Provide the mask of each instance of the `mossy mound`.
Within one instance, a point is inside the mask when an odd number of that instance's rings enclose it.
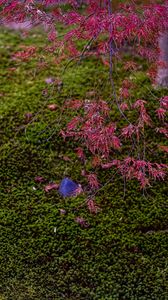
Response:
[[[23,43],[27,45],[43,45],[43,36],[37,32],[24,39],[20,35],[7,31],[1,31],[0,37],[2,74],[0,85],[1,100],[0,105],[0,140],[1,152],[0,159],[1,167],[0,172],[1,186],[0,190],[1,206],[1,279],[1,300],[61,299],[118,300],[122,299],[153,300],[168,300],[167,278],[168,274],[167,260],[168,256],[168,225],[167,183],[154,183],[147,196],[142,196],[138,186],[135,182],[130,182],[127,186],[126,195],[123,199],[123,183],[121,178],[115,177],[110,183],[111,173],[103,171],[99,173],[101,184],[109,183],[96,195],[96,201],[102,210],[96,215],[90,214],[84,204],[85,199],[84,195],[73,198],[62,199],[56,190],[47,193],[43,190],[45,183],[35,183],[35,176],[43,176],[47,182],[59,182],[63,177],[68,176],[85,186],[85,182],[81,175],[82,168],[73,150],[74,146],[72,142],[65,143],[58,133],[67,121],[69,117],[68,113],[63,115],[61,111],[61,105],[68,98],[84,98],[88,91],[95,89],[98,96],[105,98],[108,94],[108,82],[105,86],[101,82],[107,82],[108,72],[101,62],[91,59],[77,67],[72,65],[61,78],[64,84],[61,92],[45,83],[45,78],[52,76],[60,78],[62,69],[56,65],[50,65],[41,72],[37,67],[37,58],[21,63],[12,60],[11,56],[19,47]],[[151,84],[142,69],[138,74],[131,74],[138,87],[134,96],[149,99],[149,107],[156,105],[156,96],[161,96],[163,91],[151,90]],[[122,71],[119,63],[116,70],[115,79],[119,86],[125,75]],[[82,217],[88,222],[89,227],[83,228],[74,220],[78,216]],[[51,111],[46,107],[50,103],[55,103],[59,106],[55,111]],[[25,119],[28,112],[32,114],[30,123]],[[60,214],[60,209],[66,210],[66,214]],[[68,156],[71,160],[65,161],[64,156]],[[13,73],[10,68],[17,68]],[[45,96],[46,88],[49,96]]]

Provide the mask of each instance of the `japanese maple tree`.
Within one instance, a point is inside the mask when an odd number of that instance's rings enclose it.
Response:
[[[123,81],[119,96],[113,80],[113,60],[120,56],[120,51],[126,45],[130,45],[135,53],[149,60],[155,68],[154,74],[156,75],[156,66],[159,66],[156,82],[164,86],[167,85],[168,55],[167,48],[168,12],[168,1],[158,2],[154,1],[147,4],[137,4],[137,0],[119,4],[117,9],[113,10],[113,4],[111,0],[87,0],[83,1],[69,0],[49,0],[37,1],[33,0],[17,1],[0,0],[1,8],[1,14],[3,22],[20,22],[28,21],[35,25],[43,25],[48,33],[48,37],[52,45],[49,50],[54,52],[59,47],[61,56],[66,57],[79,61],[90,55],[103,58],[104,64],[108,66],[111,89],[111,99],[95,99],[91,101],[87,100],[70,99],[65,105],[65,107],[76,111],[76,115],[61,132],[63,138],[73,137],[79,144],[76,153],[82,161],[86,160],[85,150],[90,151],[92,166],[104,169],[115,168],[116,172],[121,174],[124,179],[136,179],[144,189],[150,183],[151,179],[165,179],[167,165],[157,161],[147,161],[148,146],[145,137],[146,130],[151,130],[168,138],[168,127],[166,121],[166,115],[168,108],[168,95],[158,99],[158,107],[155,113],[161,126],[156,126],[147,108],[147,99],[137,99],[132,104],[128,100],[133,83],[127,79]],[[100,187],[95,173],[85,174],[92,189]],[[67,30],[62,40],[57,31],[57,23],[62,23]],[[125,65],[126,70],[133,70],[137,68],[136,62],[128,61]],[[120,116],[118,122],[111,116],[111,112],[116,106]],[[128,111],[133,112],[136,117],[134,123],[129,117]],[[27,49],[25,56],[34,53],[36,49]],[[77,46],[80,39],[85,44],[82,50]],[[165,145],[159,145],[160,149],[166,153],[168,149]],[[125,143],[129,145],[129,151],[122,150]]]

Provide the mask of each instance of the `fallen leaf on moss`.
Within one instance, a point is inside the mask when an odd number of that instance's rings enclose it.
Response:
[[[51,183],[49,184],[44,187],[45,192],[48,192],[54,189],[58,189],[59,185],[60,184],[53,183]]]
[[[89,223],[82,217],[79,217],[79,216],[75,218],[75,222],[79,224],[80,226],[84,228],[88,228],[89,227]]]
[[[34,178],[35,182],[40,183],[45,181],[45,179],[41,176],[37,176]]]
[[[161,149],[163,151],[168,153],[168,146],[160,145],[159,144],[159,149]]]
[[[45,79],[46,84],[52,84],[54,82],[54,78],[50,77]]]
[[[71,161],[71,159],[67,156],[63,156],[63,160],[66,161]]]
[[[96,214],[101,211],[101,208],[96,204],[95,200],[90,198],[90,199],[87,200],[87,206],[90,213]]]
[[[57,109],[57,105],[55,104],[50,104],[47,106],[49,110],[54,111]]]
[[[65,215],[66,214],[66,210],[62,209],[60,209],[60,213],[61,215]]]
[[[27,112],[26,114],[25,112],[24,118],[25,116],[25,121],[26,123],[30,122],[31,118],[32,120],[33,114],[31,112]]]

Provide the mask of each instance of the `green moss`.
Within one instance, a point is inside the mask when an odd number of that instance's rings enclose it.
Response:
[[[0,161],[1,167],[0,171],[1,227],[0,233],[1,237],[1,293],[0,300],[14,300],[73,299],[77,300],[88,299],[113,299],[164,300],[168,298],[167,283],[167,275],[168,237],[167,233],[168,213],[166,201],[167,197],[167,183],[154,183],[146,198],[142,196],[136,182],[127,183],[126,195],[123,199],[123,181],[117,176],[110,181],[112,176],[111,171],[101,171],[98,175],[102,185],[108,182],[96,195],[96,201],[103,210],[96,215],[91,215],[84,204],[85,199],[84,195],[74,198],[62,199],[55,189],[49,193],[44,192],[44,184],[37,184],[34,180],[34,176],[43,176],[47,182],[59,182],[64,176],[68,176],[85,186],[85,181],[81,176],[82,167],[77,159],[73,150],[75,146],[71,141],[64,143],[59,134],[60,130],[71,117],[71,112],[61,113],[61,105],[66,99],[71,97],[84,98],[87,92],[94,89],[98,95],[106,99],[109,95],[109,88],[108,81],[104,86],[102,82],[107,82],[108,74],[107,69],[94,59],[83,62],[77,67],[72,66],[62,75],[62,71],[56,66],[52,66],[41,72],[37,70],[35,60],[19,64],[11,59],[11,53],[15,52],[23,41],[19,35],[10,32],[0,34],[3,47],[1,58],[3,76],[0,86],[3,95],[0,103],[1,151]],[[149,98],[149,108],[153,107],[156,95],[161,96],[163,92],[153,90],[149,97],[150,83],[142,71],[135,74],[138,85],[135,95],[141,98]],[[51,86],[46,86],[44,79],[51,76],[60,77],[64,83],[64,87],[60,93]],[[128,75],[119,66],[114,78],[119,88],[123,79]],[[83,216],[91,226],[82,229],[75,221],[76,216]],[[48,103],[58,103],[58,109],[52,112],[47,109]],[[34,120],[27,125],[25,118],[26,112],[31,112]],[[33,35],[23,42],[32,45],[35,41]],[[9,77],[9,66],[18,68],[15,73]],[[69,155],[72,161],[65,161],[61,158],[65,155]],[[42,45],[42,39],[39,34],[37,45]],[[61,216],[59,209],[65,209],[67,213]],[[45,97],[43,91],[47,87],[49,96]],[[140,82],[144,84],[139,87]]]

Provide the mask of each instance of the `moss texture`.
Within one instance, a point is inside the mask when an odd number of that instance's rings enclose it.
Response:
[[[96,196],[96,201],[103,210],[96,215],[91,215],[85,206],[79,207],[85,201],[85,196],[80,196],[76,198],[62,199],[55,190],[45,194],[43,183],[36,184],[34,180],[35,176],[43,176],[47,182],[59,182],[65,175],[85,185],[84,179],[80,175],[82,168],[73,151],[73,142],[64,143],[59,134],[60,130],[69,118],[69,113],[61,114],[61,104],[68,98],[86,98],[87,92],[94,89],[98,95],[104,98],[108,97],[108,70],[98,61],[91,59],[78,66],[72,66],[62,75],[62,70],[57,65],[51,64],[41,71],[37,68],[38,57],[23,63],[12,60],[11,56],[22,44],[31,45],[35,43],[40,47],[43,43],[43,38],[38,31],[32,34],[26,39],[15,33],[8,31],[0,31],[1,69],[2,76],[0,84],[1,99],[0,104],[0,162],[1,166],[0,171],[1,186],[0,191],[1,215],[0,219],[1,257],[0,277],[1,287],[0,300],[45,300],[58,299],[119,300],[123,299],[132,300],[164,300],[168,299],[167,281],[168,277],[168,225],[167,183],[154,183],[147,196],[143,197],[136,183],[132,182],[128,184],[125,198],[123,198],[123,183],[121,179],[116,177],[103,188]],[[134,92],[134,97],[149,99],[148,107],[156,107],[156,97],[162,95],[163,90],[152,90],[150,82],[143,71],[146,67],[145,63],[140,71],[129,74],[138,87]],[[45,77],[60,77],[64,84],[62,91],[53,90],[52,86],[45,84]],[[121,70],[121,62],[116,66],[115,79],[119,88],[123,79],[126,75]],[[91,226],[82,229],[74,220],[76,216],[83,216]],[[108,172],[103,171],[98,174],[102,183],[108,182],[112,175]],[[57,111],[49,111],[46,106],[50,103],[56,103],[58,107]],[[32,121],[28,124],[24,115],[29,112],[33,114]],[[65,209],[67,213],[60,216],[60,209]],[[69,156],[71,160],[66,162],[62,156]],[[47,87],[50,96],[46,97],[44,91]],[[16,67],[16,71],[10,71],[12,67]],[[48,62],[53,59],[49,55]]]

